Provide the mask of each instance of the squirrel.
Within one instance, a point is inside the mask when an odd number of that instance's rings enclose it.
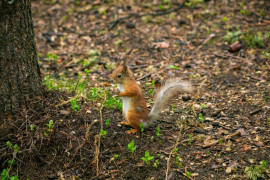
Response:
[[[146,101],[142,92],[134,77],[132,72],[128,66],[126,61],[124,61],[123,65],[118,65],[111,75],[111,78],[114,83],[117,84],[117,87],[120,92],[119,95],[123,102],[122,112],[124,117],[127,120],[120,122],[120,124],[129,125],[133,127],[134,129],[127,131],[128,134],[133,133],[140,131],[140,124],[143,123],[143,127],[146,128],[154,121],[158,119],[162,110],[164,110],[174,96],[180,93],[193,93],[193,88],[191,82],[181,80],[177,78],[172,78],[168,79],[157,89],[156,94],[154,98],[154,103],[150,113],[146,105]]]

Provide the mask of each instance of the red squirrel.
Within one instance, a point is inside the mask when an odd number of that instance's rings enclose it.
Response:
[[[188,81],[184,81],[177,78],[172,78],[165,81],[157,90],[154,100],[154,104],[149,114],[144,96],[138,84],[137,84],[132,72],[125,61],[123,65],[118,65],[113,72],[111,76],[112,81],[118,86],[118,90],[120,91],[119,95],[123,102],[122,112],[124,117],[125,117],[126,121],[123,121],[119,124],[129,125],[133,127],[134,129],[127,131],[128,134],[136,132],[140,130],[140,124],[143,123],[145,129],[149,124],[158,119],[160,114],[162,110],[164,110],[174,96],[180,93],[192,93],[193,91],[192,84]]]

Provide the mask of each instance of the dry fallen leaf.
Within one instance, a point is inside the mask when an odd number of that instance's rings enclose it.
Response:
[[[162,41],[164,42],[157,42],[152,44],[152,47],[157,48],[168,48],[169,46],[169,42]]]

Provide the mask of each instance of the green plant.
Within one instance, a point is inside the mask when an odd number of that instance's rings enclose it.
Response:
[[[203,103],[200,104],[202,109],[206,109],[207,107],[208,106]]]
[[[145,156],[140,158],[145,162],[147,166],[150,165],[150,161],[154,158],[154,156],[150,156],[148,151],[145,151]]]
[[[175,105],[172,106],[172,111],[174,111],[175,110],[177,106]]]
[[[169,65],[169,68],[177,70],[181,68],[179,66]]]
[[[199,113],[199,119],[201,123],[204,123],[204,119],[202,113]]]
[[[34,131],[35,126],[36,125],[32,124],[30,126],[30,131]]]
[[[225,15],[222,19],[222,20],[224,23],[228,21],[228,19]]]
[[[223,140],[221,137],[219,140],[218,138],[218,144],[222,144]]]
[[[141,133],[145,132],[144,131],[144,123],[141,123],[139,124]]]
[[[189,139],[188,144],[191,145],[192,141],[193,138],[191,137],[193,137],[192,134],[189,134]]]
[[[257,180],[258,178],[262,177],[263,173],[267,170],[266,169],[267,162],[263,160],[261,164],[262,165],[253,165],[247,168],[246,168],[245,172],[248,177],[253,180]]]
[[[1,173],[1,180],[18,180],[18,176],[10,176],[9,173],[9,169],[3,169]]]
[[[110,120],[108,119],[105,120],[105,125],[108,127],[110,124]]]
[[[71,107],[73,111],[80,111],[80,107],[77,103],[77,100],[73,99],[71,99],[71,106],[69,107]]]
[[[179,148],[174,148],[173,151],[175,153],[177,153],[178,149]]]
[[[6,145],[16,153],[19,152],[19,147],[16,143],[13,147],[13,144],[9,141],[7,141]]]
[[[90,76],[89,75],[91,71],[92,70],[86,69],[84,69],[84,70],[86,74],[86,76]]]
[[[155,87],[155,83],[156,83],[153,79],[151,83],[152,87]]]
[[[261,48],[265,47],[264,40],[264,39],[261,32],[258,32],[254,35],[249,33],[244,36],[243,38],[245,42],[246,42],[248,46],[253,47],[257,47]]]
[[[5,169],[2,170],[1,175],[1,180],[18,180],[18,176],[10,176],[10,174],[9,173],[12,166],[13,165],[15,164],[15,160],[14,160],[16,157],[16,155],[19,151],[19,147],[16,143],[13,147],[13,145],[10,141],[6,141],[8,142],[6,143],[8,147],[12,150],[13,150],[13,158],[12,160],[8,160],[9,168]]]
[[[156,132],[156,134],[159,138],[160,136],[160,127],[158,126]]]
[[[187,2],[185,2],[185,6],[190,7],[194,7],[198,4],[203,2],[203,0],[191,0]]]
[[[182,166],[182,162],[180,162],[181,158],[179,155],[176,157],[176,164],[178,167],[179,168],[183,167]]]
[[[157,168],[158,167],[159,161],[157,160],[156,159],[153,165],[153,167]]]
[[[16,151],[16,153],[19,152],[19,147],[16,143],[13,147],[15,153]]]
[[[108,95],[107,98],[106,102],[105,102],[104,106],[108,108],[119,109],[121,109],[122,105],[123,104],[119,101],[118,97],[112,97]]]
[[[262,19],[264,15],[264,11],[262,10],[260,10],[260,16]]]
[[[48,127],[48,131],[52,132],[54,127],[54,123],[53,120],[50,120],[48,124],[45,125]]]
[[[238,40],[239,40],[241,35],[242,35],[242,32],[239,30],[238,30],[234,32],[227,32],[227,34],[222,38],[229,43],[233,43]]]
[[[55,54],[53,54],[47,53],[47,57],[48,59],[52,59],[56,62],[57,62],[58,56]]]
[[[45,125],[49,128],[46,130],[50,133],[51,132],[53,132],[54,124],[53,120],[50,120],[48,124]],[[48,134],[45,129],[44,134],[46,137]]]
[[[136,149],[134,141],[131,141],[128,145],[128,149],[131,154],[133,154]]]
[[[106,137],[107,131],[106,131],[101,128],[100,131],[100,136],[104,138]]]
[[[114,154],[113,157],[115,159],[119,157],[119,155],[118,154]]]
[[[151,97],[153,94],[153,89],[149,89],[148,92]]]
[[[191,178],[191,173],[188,171],[186,171],[186,176],[189,178]]]
[[[8,142],[6,143],[9,148],[11,149],[13,145],[12,144],[10,141],[6,141]]]

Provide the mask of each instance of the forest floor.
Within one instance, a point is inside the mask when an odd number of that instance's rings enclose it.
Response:
[[[32,1],[32,14],[34,25],[39,63],[44,79],[45,98],[39,98],[30,105],[28,110],[21,113],[15,122],[7,121],[0,126],[0,170],[7,169],[10,176],[18,175],[19,179],[169,179],[256,179],[270,179],[270,173],[270,54],[270,1],[253,1],[249,0],[235,1],[191,0],[182,6],[176,1],[170,0],[147,2],[125,0],[121,1],[52,0]],[[126,58],[145,95],[149,109],[152,105],[154,82],[171,77],[182,77],[193,82],[196,90],[195,94],[176,97],[163,115],[161,120],[142,132],[131,134],[125,132],[131,128],[119,124],[123,119],[121,112],[121,102],[117,96],[117,90],[108,77],[117,64]],[[147,150],[150,154],[149,165],[141,159]],[[134,49],[129,55],[125,55],[130,49]],[[131,17],[117,20],[130,14]]]

